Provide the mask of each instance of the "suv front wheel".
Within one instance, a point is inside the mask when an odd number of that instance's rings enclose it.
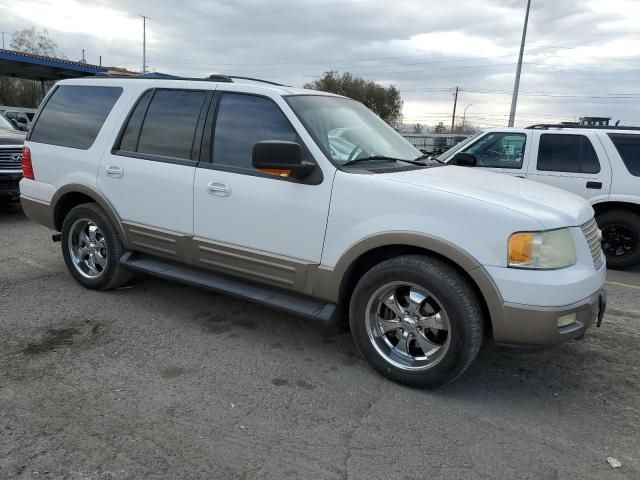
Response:
[[[483,339],[483,322],[482,309],[473,288],[460,272],[445,262],[428,256],[408,255],[387,260],[374,267],[364,275],[355,288],[350,307],[350,324],[353,337],[360,352],[377,371],[393,380],[410,386],[433,387],[454,381],[466,370],[478,353]]]
[[[119,287],[131,280],[133,274],[119,263],[119,259],[124,252],[124,247],[116,229],[112,222],[106,214],[96,203],[86,203],[74,207],[66,216],[63,222],[61,243],[63,255],[66,265],[72,276],[81,284],[87,288],[104,290]]]

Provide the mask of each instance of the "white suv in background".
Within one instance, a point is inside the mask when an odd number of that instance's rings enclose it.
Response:
[[[603,249],[606,255],[608,266],[612,268],[628,268],[640,263],[640,127],[588,127],[541,124],[523,129],[505,128],[495,128],[476,134],[438,157],[443,162],[464,164],[548,184],[567,190],[583,197],[591,203],[596,213],[596,220],[603,234]]]
[[[111,78],[60,81],[45,99],[35,119],[23,153],[22,206],[29,217],[61,233],[62,253],[71,275],[86,288],[109,289],[131,281],[132,269],[217,291],[324,322],[348,318],[355,343],[368,362],[383,375],[411,386],[436,386],[456,379],[472,363],[485,337],[506,345],[543,348],[579,337],[605,313],[606,293],[603,288],[606,268],[592,206],[575,195],[537,183],[430,161],[363,105],[346,98],[320,92],[248,81],[241,84],[220,76],[214,81]]]

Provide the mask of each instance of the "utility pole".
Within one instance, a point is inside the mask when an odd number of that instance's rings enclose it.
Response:
[[[82,49],[82,63],[86,63],[85,56],[85,49]]]
[[[5,49],[5,33],[8,33],[3,31],[2,33],[1,31],[2,37],[2,49]]]
[[[146,20],[150,18],[149,17],[142,15],[138,15],[143,18],[143,51],[142,70],[142,74],[146,73],[147,66],[146,61]]]
[[[455,123],[455,119],[458,96],[459,89],[458,85],[455,90],[454,97],[454,102],[452,118],[451,131],[452,135],[454,133]]]
[[[532,0],[527,0],[527,5],[525,19],[523,29],[518,61],[513,93],[510,113],[509,118],[508,127],[513,127],[514,125],[519,88],[522,64],[527,30],[531,1]]]

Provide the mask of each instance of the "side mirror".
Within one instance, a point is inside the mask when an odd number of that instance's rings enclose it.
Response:
[[[298,143],[286,141],[268,140],[254,143],[252,158],[252,163],[255,168],[265,173],[286,177],[292,177],[298,179],[308,176],[315,168],[315,164],[302,162],[302,148]]]
[[[451,165],[467,166],[472,167],[477,165],[477,160],[474,154],[459,152],[461,153],[457,153],[449,163]]]

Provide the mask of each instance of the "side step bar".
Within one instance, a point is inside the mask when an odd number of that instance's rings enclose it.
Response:
[[[221,293],[267,306],[288,313],[309,318],[320,322],[326,325],[332,325],[338,322],[340,318],[340,310],[337,305],[319,300],[278,289],[258,285],[211,272],[207,272],[183,265],[179,265],[140,253],[126,252],[120,259],[120,263],[133,270],[161,278],[175,281],[184,284],[200,287],[217,293]]]

